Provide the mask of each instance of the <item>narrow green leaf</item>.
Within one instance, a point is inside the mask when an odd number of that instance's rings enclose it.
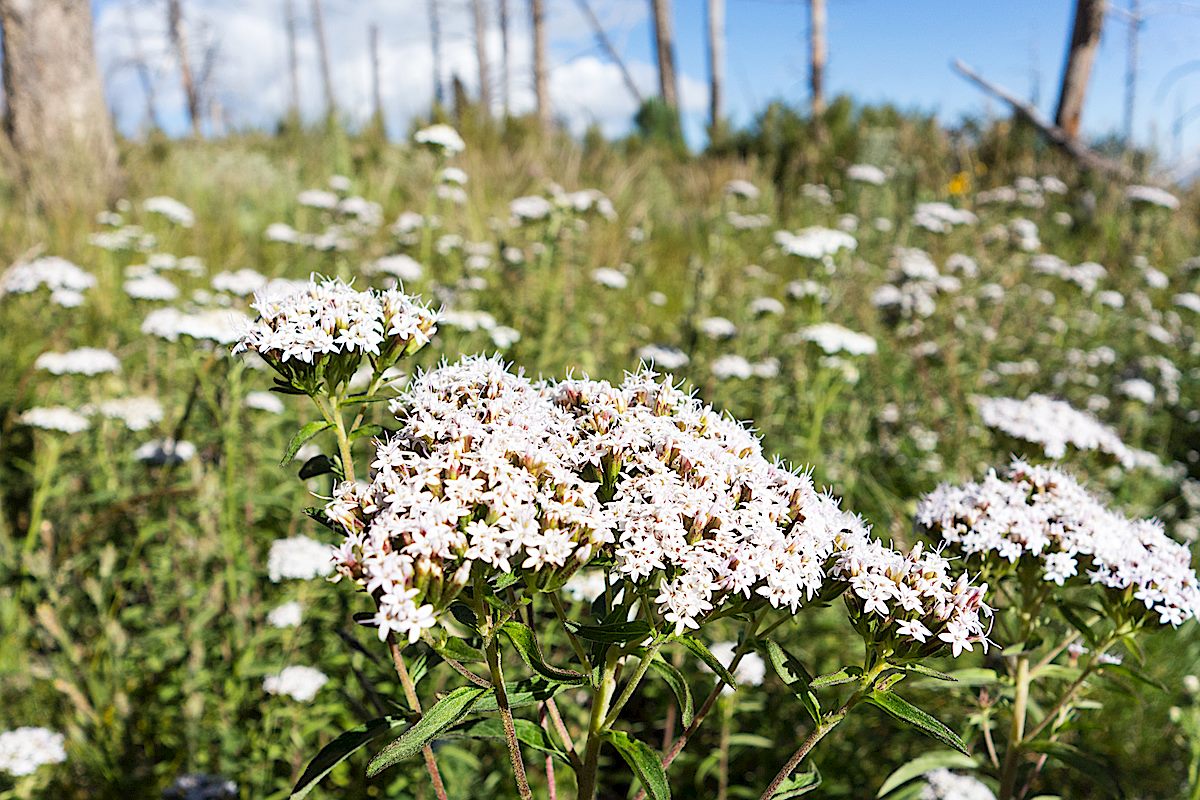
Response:
[[[1105,664],[1099,667],[1099,671],[1104,675],[1115,675],[1122,676],[1143,684],[1164,693],[1168,693],[1169,689],[1165,684],[1139,671],[1127,666],[1119,664]]]
[[[815,764],[810,770],[802,774],[793,776],[780,785],[772,796],[772,800],[789,800],[806,794],[818,788],[822,783],[822,777]]]
[[[729,686],[733,688],[737,688],[737,682],[733,675],[716,657],[702,641],[691,636],[681,636],[677,640],[701,660],[711,671],[717,675]]]
[[[566,685],[561,683],[553,683],[539,677],[530,679],[505,683],[506,691],[510,708],[515,708],[534,704],[551,698]],[[498,710],[498,704],[494,693],[489,692],[475,705],[474,710],[478,712],[492,712]]]
[[[993,685],[999,681],[999,677],[994,670],[983,668],[964,668],[945,673],[950,676],[963,688],[969,688]],[[939,685],[941,679],[935,678],[931,678],[923,680],[916,681],[911,685],[919,687],[935,686]]]
[[[446,729],[460,721],[489,690],[478,687],[461,687],[454,690],[425,712],[421,718],[399,738],[388,745],[370,761],[367,771],[368,777],[374,777],[387,768],[414,755]]]
[[[308,459],[302,466],[297,476],[301,479],[304,480],[339,471],[335,462],[326,455],[321,454]]]
[[[650,665],[652,669],[662,677],[675,694],[680,708],[682,725],[686,727],[692,724],[694,713],[694,703],[692,694],[684,676],[672,665],[664,660],[660,654],[656,654]]]
[[[633,621],[604,624],[595,626],[583,625],[572,625],[573,632],[580,638],[595,642],[617,644],[622,644],[632,641],[640,641],[648,637],[652,631],[646,621],[638,620]]]
[[[568,761],[566,754],[551,738],[543,728],[533,721],[514,717],[514,728],[519,741],[535,750],[552,755],[564,762]],[[499,717],[482,719],[469,721],[448,731],[442,735],[441,739],[469,738],[480,739],[506,739],[503,722]]]
[[[537,674],[549,681],[573,685],[582,685],[588,681],[588,676],[576,671],[552,666],[546,662],[532,629],[518,621],[511,620],[501,625],[499,629],[513,645],[525,663]]]
[[[1036,741],[1025,744],[1024,747],[1035,752],[1042,753],[1061,762],[1065,766],[1083,775],[1110,796],[1119,798],[1125,795],[1116,778],[1116,771],[1109,762],[1085,752],[1074,746],[1061,742]]]
[[[959,680],[952,674],[935,670],[920,663],[910,663],[903,666],[906,671],[921,675],[941,681],[950,682],[956,682]]]
[[[398,726],[407,723],[403,717],[382,717],[371,720],[363,725],[342,733],[321,749],[308,765],[294,787],[290,796],[291,800],[299,800],[304,797],[327,775],[339,764],[381,736]]]
[[[931,715],[891,692],[874,692],[866,697],[867,701],[875,705],[890,715],[916,728],[927,735],[960,752],[966,754],[966,747],[960,737],[950,729]]]
[[[309,440],[321,432],[332,427],[330,422],[323,420],[315,420],[304,425],[291,439],[280,462],[280,466],[285,466],[291,461],[302,446]]]
[[[611,730],[603,734],[604,739],[610,743],[627,763],[652,800],[669,800],[671,796],[669,784],[658,754],[647,745],[624,732]]]
[[[903,785],[933,770],[942,769],[973,770],[979,767],[973,758],[952,750],[943,750],[924,754],[913,759],[893,771],[879,788],[876,797],[882,798]]]
[[[349,434],[348,438],[351,442],[364,437],[376,437],[383,433],[385,429],[381,425],[375,424],[366,424],[361,425]]]
[[[840,669],[834,672],[819,676],[813,679],[810,684],[810,688],[814,689],[818,689],[840,685],[857,681],[862,676],[862,670],[858,667],[848,666]]]
[[[785,684],[801,702],[807,712],[818,725],[822,723],[822,714],[819,700],[811,689],[812,676],[800,661],[785,650],[776,641],[768,639],[765,643],[765,651],[772,666]]]
[[[451,636],[433,646],[436,653],[444,657],[460,662],[482,662],[486,660],[483,651],[471,645],[465,639]]]

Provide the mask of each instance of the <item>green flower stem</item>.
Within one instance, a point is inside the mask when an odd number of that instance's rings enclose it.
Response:
[[[719,746],[718,783],[717,800],[727,800],[729,781],[729,762],[730,742],[734,702],[734,698],[730,697],[722,700]]]
[[[389,635],[388,644],[394,666],[399,677],[406,699],[413,711],[418,714],[422,713],[421,705],[410,675],[405,665],[401,651],[393,636]],[[431,780],[435,795],[440,800],[448,800],[444,784],[431,746],[427,744],[422,748],[426,768]]]
[[[819,742],[831,731],[872,691],[876,679],[888,666],[885,660],[881,660],[864,673],[856,690],[838,709],[822,716],[821,721],[788,760],[762,794],[759,800],[769,800]]]
[[[524,800],[532,800],[533,795],[529,785],[511,710],[508,699],[496,640],[493,636],[484,647],[498,708],[502,721],[508,750],[520,796]]]
[[[23,555],[29,555],[35,547],[43,519],[44,510],[52,488],[54,475],[61,455],[62,441],[54,434],[43,437],[46,444],[41,457],[35,459],[35,489],[31,500],[29,522],[22,550]]]
[[[1012,800],[1016,784],[1020,749],[1024,741],[1027,707],[1031,680],[1028,658],[1023,656],[1018,659],[1015,683],[1015,693],[1010,732],[1000,777],[1000,790],[997,800]]]
[[[603,724],[615,689],[618,654],[615,648],[609,648],[602,672],[601,680],[593,698],[589,725],[585,747],[583,768],[578,777],[578,785],[577,800],[594,800],[597,793],[597,775],[599,763],[599,754],[602,742],[601,737],[604,731]]]
[[[340,408],[340,399],[336,397],[328,398],[313,396],[313,399],[325,420],[333,425],[338,444],[339,457],[342,463],[343,479],[352,482],[355,478],[355,472],[350,440],[342,416]]]
[[[556,593],[550,592],[548,595],[550,599],[556,615],[560,621],[572,648],[576,656],[579,660],[587,669],[591,669],[591,664],[587,654],[578,638],[574,635],[567,626],[568,617],[562,604],[561,600]]]
[[[653,660],[666,640],[658,639],[657,638],[640,658],[638,666],[634,672],[626,682],[620,694],[612,704],[602,723],[602,730],[608,730],[616,721],[620,712],[632,697],[638,685],[649,669]]]

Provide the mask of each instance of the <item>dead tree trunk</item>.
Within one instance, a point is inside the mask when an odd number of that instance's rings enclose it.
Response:
[[[1063,74],[1055,122],[1071,139],[1079,137],[1082,113],[1091,72],[1100,40],[1107,0],[1077,0],[1072,33]]]
[[[510,113],[510,68],[509,13],[508,0],[499,0],[499,23],[501,38],[501,67],[500,86],[502,111],[506,119]]]
[[[311,0],[312,23],[317,44],[327,119],[331,120],[336,117],[337,112],[326,37],[320,0]]]
[[[533,72],[537,114],[540,125],[544,131],[550,131],[552,124],[552,113],[549,93],[547,43],[544,19],[544,0],[530,0],[530,12],[533,37]]]
[[[1008,104],[1016,115],[1035,127],[1053,144],[1059,147],[1076,161],[1080,168],[1106,173],[1125,180],[1133,178],[1132,173],[1125,165],[1107,158],[1087,147],[1076,137],[1069,136],[1065,130],[1045,118],[1037,108],[1021,100],[1010,92],[986,79],[959,59],[952,66],[957,72],[984,91]]]
[[[616,49],[587,0],[577,0],[577,4],[592,28],[598,44],[620,71],[625,86],[639,106],[643,103],[643,98],[624,61]]]
[[[674,110],[678,109],[678,95],[673,40],[670,0],[651,0],[653,19],[653,28],[658,66],[661,98],[667,107]]]
[[[182,85],[185,97],[192,135],[198,138],[202,135],[200,100],[199,91],[192,68],[188,46],[186,24],[184,19],[181,0],[168,0],[168,31],[179,66]]]
[[[294,0],[284,0],[285,24],[288,52],[289,86],[290,90],[288,118],[292,121],[298,121],[300,116],[300,97],[299,74],[297,47],[296,18]]]
[[[378,47],[379,31],[377,24],[371,23],[369,27],[369,40],[373,113],[373,123],[383,128],[383,106],[381,92],[379,51]]]
[[[474,26],[474,32],[476,55],[478,64],[479,102],[483,109],[485,115],[490,114],[491,104],[491,90],[486,38],[487,29],[486,18],[483,7],[483,0],[471,0]]]
[[[148,66],[142,46],[140,33],[136,24],[131,3],[126,1],[123,7],[130,43],[134,65],[145,96],[147,125],[152,129],[161,129],[158,117],[156,93],[153,77]]]
[[[825,0],[810,0],[810,25],[809,34],[810,56],[810,113],[814,120],[819,120],[823,115],[826,108],[824,85],[824,76],[827,58],[827,47],[826,30],[827,16]]]
[[[91,7],[88,0],[0,0],[0,33],[3,37],[3,82],[8,105],[4,126],[16,153],[24,181],[35,199],[51,204],[100,200],[115,191],[117,157],[110,115],[105,100],[93,48]]]
[[[442,77],[442,59],[440,17],[438,0],[428,0],[428,11],[431,37],[434,102],[435,106],[443,106],[445,99]]]
[[[1130,146],[1133,137],[1136,102],[1136,95],[1139,65],[1139,51],[1141,29],[1144,23],[1139,0],[1130,0],[1130,8],[1127,14],[1127,56],[1123,124],[1123,130],[1126,147]]]
[[[724,112],[723,106],[725,41],[724,37],[725,9],[725,0],[708,0],[707,28],[708,36],[708,54],[710,78],[710,96],[709,100],[710,122],[710,137],[716,136],[723,122]]]

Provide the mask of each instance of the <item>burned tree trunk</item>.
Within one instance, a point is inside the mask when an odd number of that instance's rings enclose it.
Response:
[[[723,103],[724,83],[724,59],[725,41],[724,36],[725,0],[708,0],[707,26],[708,30],[708,55],[710,75],[710,137],[716,137],[722,124],[724,115]]]
[[[117,157],[110,115],[106,105],[93,49],[91,8],[88,0],[0,0],[0,30],[3,36],[3,78],[7,101],[6,131],[19,158],[23,177],[34,197],[46,203],[98,200],[113,192],[117,173]]]
[[[811,116],[816,120],[822,116],[826,108],[824,85],[824,76],[827,59],[827,48],[826,29],[827,17],[825,0],[810,0],[810,28],[809,33],[810,55],[810,106]]]
[[[491,91],[486,36],[487,32],[486,18],[483,8],[483,0],[471,0],[473,17],[476,54],[478,65],[479,101],[485,115],[490,114],[491,104]]]
[[[312,23],[317,44],[327,120],[333,120],[336,116],[337,112],[326,37],[320,0],[311,0]]]
[[[667,107],[674,110],[679,109],[673,40],[670,0],[651,0],[653,19],[653,27],[659,74],[661,98]]]
[[[537,116],[543,130],[548,131],[552,125],[552,116],[549,91],[547,52],[547,43],[544,18],[544,0],[530,0],[530,12],[533,37],[533,71]]]
[[[298,122],[300,118],[300,96],[296,25],[296,18],[294,0],[284,0],[285,25],[288,53],[289,87],[290,90],[288,116],[290,122]]]
[[[1074,23],[1063,74],[1055,124],[1073,139],[1079,136],[1083,108],[1091,72],[1100,40],[1106,7],[1106,0],[1077,0],[1074,17]]]
[[[179,65],[181,81],[185,96],[192,134],[198,139],[201,135],[201,118],[199,92],[193,72],[189,54],[186,26],[184,21],[181,0],[168,0],[168,33]]]
[[[589,23],[600,47],[614,64],[618,67],[625,85],[635,102],[639,105],[643,102],[643,98],[624,61],[609,38],[600,21],[587,0],[577,0],[577,4]]]
[[[440,16],[438,0],[428,0],[428,11],[431,37],[434,101],[434,105],[439,107],[444,105],[445,97],[442,79],[442,58]]]
[[[500,90],[503,115],[507,120],[510,113],[510,21],[508,0],[499,0],[499,23],[501,38]]]

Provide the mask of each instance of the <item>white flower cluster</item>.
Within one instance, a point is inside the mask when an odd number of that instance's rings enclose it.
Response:
[[[45,370],[55,375],[74,374],[92,376],[103,373],[120,371],[120,360],[108,350],[95,348],[81,348],[62,353],[46,352],[40,355],[35,362],[36,368]]]
[[[94,409],[88,408],[89,413],[97,412],[105,418],[119,420],[129,431],[141,431],[149,428],[163,419],[164,414],[162,406],[157,399],[147,396],[132,396],[101,401]]]
[[[1057,460],[1065,456],[1069,445],[1079,450],[1096,450],[1111,456],[1127,469],[1152,466],[1158,462],[1151,454],[1126,446],[1114,429],[1106,425],[1090,414],[1076,409],[1066,402],[1035,393],[1022,400],[999,397],[975,397],[975,403],[984,424],[1016,439],[1040,445],[1048,458]]]
[[[206,309],[186,311],[171,307],[152,310],[142,321],[141,332],[174,342],[184,337],[226,345],[236,342],[241,332],[249,323],[249,318],[241,312],[228,309]]]
[[[191,209],[181,202],[168,196],[154,196],[143,201],[142,207],[146,212],[157,214],[182,227],[191,228],[195,222],[195,214]]]
[[[940,273],[928,253],[916,248],[895,248],[887,276],[888,282],[880,286],[872,293],[871,302],[875,307],[905,319],[930,317],[936,310],[936,297],[940,294],[957,292],[961,287],[961,282],[957,277]]]
[[[934,233],[948,233],[954,226],[965,225],[974,225],[978,220],[975,214],[967,210],[956,208],[944,202],[928,202],[918,204],[914,212],[912,220],[913,224]]]
[[[141,462],[153,465],[179,464],[189,461],[195,457],[197,451],[194,444],[185,440],[168,439],[153,439],[138,447],[134,453],[134,458]]]
[[[89,428],[89,421],[85,416],[72,409],[62,406],[37,407],[26,410],[17,418],[21,423],[36,428],[72,434],[79,433]]]
[[[415,142],[429,147],[446,155],[454,155],[465,150],[465,143],[457,131],[451,126],[444,124],[436,124],[420,130],[415,133],[414,138]]]
[[[785,230],[777,231],[774,236],[774,241],[783,253],[813,260],[822,260],[831,257],[841,250],[854,251],[857,247],[857,240],[850,234],[839,230],[820,227],[809,227],[794,233]]]
[[[828,355],[834,355],[843,351],[851,355],[874,355],[877,351],[877,341],[868,335],[850,330],[834,323],[820,323],[803,329],[798,334],[801,339],[815,343]]]
[[[328,546],[305,536],[294,536],[273,541],[268,552],[267,567],[269,579],[276,583],[286,579],[309,580],[330,575],[334,570],[333,554]]]
[[[1075,284],[1084,290],[1088,294],[1095,292],[1099,284],[1107,275],[1106,268],[1095,262],[1084,262],[1077,265],[1073,265],[1058,256],[1046,253],[1033,256],[1030,261],[1030,265],[1033,270],[1040,273],[1054,276]]]
[[[297,601],[291,601],[280,605],[269,612],[267,618],[268,624],[275,628],[286,628],[297,627],[301,624],[303,617],[303,606]]]
[[[613,557],[615,574],[647,588],[665,622],[677,631],[694,628],[722,603],[767,600],[774,608],[795,610],[817,597],[843,593],[854,614],[878,619],[875,636],[894,638],[902,652],[949,643],[956,654],[982,638],[982,589],[950,579],[944,559],[918,549],[906,556],[872,539],[861,519],[840,510],[831,495],[818,493],[809,477],[766,460],[753,433],[648,371],[630,375],[621,386],[582,379],[537,385],[506,370],[501,362],[473,357],[418,377],[392,408],[401,424],[396,436],[379,444],[370,485],[342,484],[325,512],[348,533],[337,557],[339,571],[376,597],[381,638],[395,630],[414,642],[468,580],[473,565],[483,564],[488,572],[522,572],[540,588],[554,588],[601,550]]]
[[[291,292],[258,292],[252,306],[260,315],[258,321],[248,325],[233,352],[255,351],[284,376],[302,383],[308,378],[326,371],[331,382],[350,378],[362,356],[370,356],[373,363],[381,372],[401,357],[425,345],[436,328],[436,315],[419,302],[395,289],[358,291],[338,280],[312,281]],[[330,360],[345,354],[344,364],[333,365]],[[345,367],[339,373],[333,366]],[[326,365],[326,370],[314,369]]]
[[[754,652],[746,652],[733,673],[738,686],[761,686],[766,676],[766,664],[760,655]],[[715,643],[709,647],[710,651],[720,664],[728,669],[733,662],[737,648],[737,643],[729,641]],[[726,684],[722,689],[722,695],[732,695],[736,689]]]
[[[282,669],[279,673],[265,677],[263,683],[264,692],[275,695],[284,695],[300,702],[311,702],[319,691],[328,682],[328,676],[319,670],[308,666],[289,666]]]
[[[925,783],[918,800],[995,800],[995,794],[981,781],[973,776],[956,773],[944,768],[938,768],[923,775]]]
[[[875,165],[863,163],[851,165],[846,172],[846,177],[852,181],[878,186],[882,186],[887,180],[887,176],[883,169]]]
[[[917,524],[966,556],[1015,564],[1025,557],[1040,559],[1043,579],[1061,585],[1077,575],[1113,591],[1114,596],[1130,595],[1163,623],[1177,626],[1200,613],[1200,590],[1187,547],[1169,538],[1158,520],[1131,520],[1105,506],[1081,487],[1070,474],[1050,466],[1035,466],[1015,459],[1003,478],[993,471],[981,482],[958,486],[942,485],[921,500],[917,510]]]
[[[1175,211],[1180,205],[1179,199],[1173,194],[1159,187],[1143,185],[1131,185],[1126,188],[1125,195],[1126,199],[1135,204],[1151,205]]]
[[[66,758],[63,735],[40,727],[23,727],[0,733],[0,771],[17,777],[31,774],[43,765],[65,762]]]
[[[83,293],[96,285],[96,278],[70,261],[56,256],[48,256],[25,262],[14,264],[0,277],[0,297],[9,294],[29,294],[43,286],[50,290],[52,302],[63,307],[77,307],[83,303]]]
[[[723,190],[726,195],[751,201],[756,200],[760,197],[761,192],[757,186],[747,180],[741,179],[733,179],[726,183]]]

